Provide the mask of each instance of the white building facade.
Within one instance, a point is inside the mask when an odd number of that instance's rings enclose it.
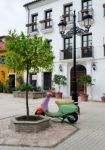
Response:
[[[79,23],[82,21],[82,17],[86,12],[88,10],[94,20],[94,22],[88,33],[80,36],[76,36],[76,51],[77,73],[77,77],[82,75],[85,74],[91,75],[94,85],[92,86],[88,86],[87,88],[87,92],[89,95],[89,99],[92,100],[100,100],[101,97],[104,92],[105,94],[105,76],[104,78],[105,72],[105,39],[104,41],[105,35],[105,0],[35,0],[31,2],[24,5],[26,9],[26,14],[27,18],[26,21],[27,33],[31,35],[38,34],[49,40],[50,41],[53,48],[54,53],[55,57],[54,64],[54,68],[53,72],[45,72],[37,74],[37,77],[35,83],[39,86],[40,86],[47,91],[48,87],[52,87],[51,83],[52,77],[53,79],[54,74],[61,74],[66,76],[67,78],[67,85],[65,86],[61,89],[65,98],[71,96],[72,87],[72,83],[73,57],[73,39],[72,37],[68,39],[63,39],[60,34],[59,31],[58,25],[60,21],[60,17],[63,16],[67,23],[67,27],[66,30],[69,31],[71,26],[72,26],[72,19],[73,21],[72,14],[74,9],[76,12],[76,22],[77,26],[81,27]],[[79,87],[78,86],[78,90],[80,91],[84,90]]]

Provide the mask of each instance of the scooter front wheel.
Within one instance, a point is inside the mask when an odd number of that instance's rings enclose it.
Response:
[[[73,113],[69,115],[68,114],[67,118],[70,123],[75,123],[78,119],[78,114],[77,113]]]

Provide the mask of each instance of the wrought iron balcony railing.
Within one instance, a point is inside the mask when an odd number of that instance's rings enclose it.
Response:
[[[86,47],[81,47],[81,56],[82,58],[93,57],[93,46],[90,46]]]
[[[79,59],[82,58],[80,59],[85,58],[94,57],[93,48],[93,46],[87,46],[89,47],[85,47],[77,48],[76,51],[76,59]],[[73,58],[73,48],[69,49],[60,50],[60,60],[74,59]]]
[[[26,24],[26,26],[28,29],[28,31],[29,33],[33,32],[37,32],[38,30],[38,23],[36,22],[31,22],[33,23]]]
[[[63,60],[68,59],[72,59],[73,55],[72,57],[73,52],[72,54],[72,49],[63,49],[65,50],[60,50],[60,59]]]
[[[50,18],[42,20],[39,21],[41,25],[41,30],[43,30],[48,29],[53,27],[53,20]]]

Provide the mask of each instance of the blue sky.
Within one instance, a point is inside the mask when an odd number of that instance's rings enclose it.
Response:
[[[25,23],[26,25],[26,17],[25,8],[22,6],[26,3],[31,1],[33,0],[0,0],[0,36],[7,35],[9,30],[12,29],[10,30],[16,29],[16,30],[18,33],[22,31],[25,32],[26,30]]]

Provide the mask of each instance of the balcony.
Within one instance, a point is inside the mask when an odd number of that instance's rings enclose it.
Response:
[[[41,25],[41,31],[44,33],[48,33],[53,31],[53,20],[50,18],[42,20],[39,21]]]
[[[84,19],[89,18],[91,18],[91,22],[92,20],[91,24],[95,23],[94,22],[94,10],[92,9],[83,9],[79,11],[78,14],[78,22],[82,27],[84,25],[83,21],[84,23]]]
[[[88,58],[93,57],[93,47],[91,46],[92,47],[88,46],[90,47],[85,47],[77,48],[76,51],[76,59]],[[73,48],[69,49],[71,50],[68,49],[60,50],[60,60],[74,59],[73,58]]]
[[[93,57],[93,47],[91,46],[87,46],[89,47],[81,47],[81,58]]]
[[[70,49],[63,49],[65,50],[60,50],[60,59],[63,60],[68,59],[72,59],[72,49],[68,50]]]
[[[28,33],[33,33],[31,32],[38,33],[38,26],[37,22],[31,22],[33,23],[26,24],[26,26],[28,29]]]

